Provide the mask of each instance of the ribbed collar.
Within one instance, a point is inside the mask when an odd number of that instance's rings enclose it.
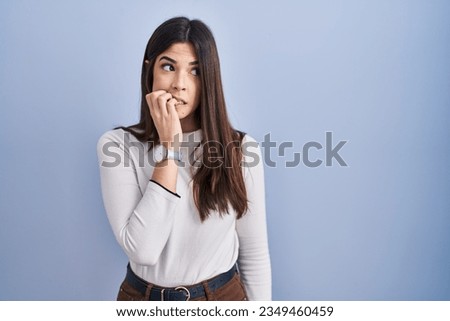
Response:
[[[197,130],[189,132],[183,132],[182,137],[183,135],[183,141],[191,141],[195,142],[200,143],[203,137],[202,130],[201,128],[197,129]]]

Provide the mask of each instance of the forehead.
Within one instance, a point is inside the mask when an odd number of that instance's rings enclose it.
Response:
[[[189,62],[197,60],[197,56],[194,47],[190,42],[185,42],[187,43],[177,43],[173,44],[167,49],[158,56],[167,56],[174,59],[178,61],[182,61],[185,60]]]

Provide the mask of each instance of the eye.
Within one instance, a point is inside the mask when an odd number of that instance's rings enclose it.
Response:
[[[174,71],[174,67],[170,64],[163,64],[162,67],[163,70],[168,71]]]
[[[196,68],[192,69],[191,73],[195,76],[198,76],[200,74],[199,69],[200,68]]]

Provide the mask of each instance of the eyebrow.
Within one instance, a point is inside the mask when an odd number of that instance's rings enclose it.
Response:
[[[169,61],[175,64],[177,63],[176,60],[175,60],[171,58],[166,56],[162,56],[159,60],[160,61],[164,59]],[[198,64],[198,60],[197,60],[190,62],[189,65],[196,65]]]

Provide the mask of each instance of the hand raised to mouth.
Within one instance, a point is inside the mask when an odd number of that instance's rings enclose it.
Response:
[[[158,133],[160,140],[160,142],[168,148],[172,148],[176,137],[181,137],[182,133],[181,123],[177,112],[174,106],[179,106],[181,102],[175,98],[169,93],[164,90],[158,90],[146,95],[146,100],[149,107],[150,113]]]

